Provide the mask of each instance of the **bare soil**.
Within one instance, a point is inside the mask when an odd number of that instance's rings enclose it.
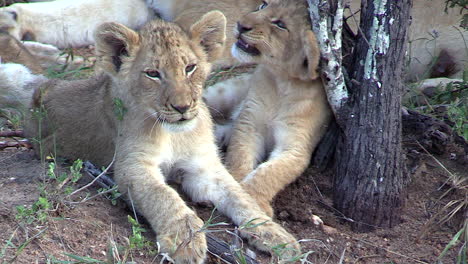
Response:
[[[366,263],[436,263],[443,250],[466,219],[460,214],[447,223],[442,224],[427,225],[432,217],[448,202],[467,195],[455,190],[442,200],[437,199],[450,187],[448,172],[439,165],[435,158],[440,162],[452,173],[468,176],[464,165],[452,157],[463,154],[461,148],[453,147],[446,154],[435,157],[426,154],[415,144],[406,144],[405,149],[408,154],[408,163],[413,172],[407,195],[407,204],[402,213],[402,223],[391,229],[377,229],[372,233],[353,233],[346,223],[352,221],[332,208],[332,172],[320,173],[311,168],[305,172],[303,176],[278,195],[274,203],[277,220],[298,238],[307,241],[302,243],[304,252],[310,252],[308,260],[314,263]],[[54,259],[72,261],[68,254],[79,256],[84,256],[114,264],[115,258],[109,256],[109,247],[113,245],[126,246],[132,230],[126,215],[133,215],[122,201],[114,206],[106,197],[100,196],[90,201],[72,206],[63,205],[50,211],[47,222],[43,223],[35,222],[29,225],[15,218],[17,214],[16,205],[31,205],[37,200],[40,193],[39,188],[44,181],[45,168],[34,156],[30,149],[7,149],[0,152],[0,260],[3,256],[2,263],[47,263]],[[160,263],[158,259],[143,250],[133,250],[127,259],[138,263]],[[211,207],[190,203],[204,220],[208,219],[212,211]],[[459,246],[454,248],[442,258],[442,263],[454,263]],[[257,260],[261,263],[275,263],[268,256],[257,252]],[[211,233],[229,242],[233,241],[231,236],[224,232]],[[319,216],[324,222],[324,227],[313,224],[313,215]],[[156,236],[150,232],[146,232],[147,238],[154,241]],[[84,177],[78,185],[85,185],[91,179]],[[211,257],[208,263],[218,263],[215,257]],[[95,194],[97,187],[91,187],[88,191]],[[213,221],[229,221],[222,217]],[[24,249],[20,250],[20,246],[25,244]]]

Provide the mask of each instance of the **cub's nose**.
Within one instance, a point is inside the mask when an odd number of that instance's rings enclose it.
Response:
[[[172,108],[174,109],[181,114],[184,114],[190,107],[190,105],[186,104],[188,105],[175,105],[171,104]]]
[[[238,21],[237,24],[237,28],[239,32],[240,33],[244,33],[249,31],[253,28],[240,24]]]

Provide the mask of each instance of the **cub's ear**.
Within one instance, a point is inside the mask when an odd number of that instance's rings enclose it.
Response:
[[[302,45],[303,51],[298,53],[298,57],[293,61],[295,65],[290,68],[294,68],[295,75],[299,75],[298,77],[302,80],[316,80],[319,76],[318,70],[320,58],[320,51],[317,40],[314,33],[310,30],[305,30],[302,34]]]
[[[224,49],[226,37],[226,18],[222,12],[215,10],[217,11],[211,11],[207,13],[197,22],[190,27],[190,33],[192,40],[198,42],[204,49],[208,57],[208,61],[212,62],[221,56]]]
[[[117,74],[121,69],[122,64],[135,52],[139,46],[140,40],[139,34],[123,25],[116,23],[104,23],[97,28],[94,35],[96,43],[97,64],[106,72],[112,75]]]

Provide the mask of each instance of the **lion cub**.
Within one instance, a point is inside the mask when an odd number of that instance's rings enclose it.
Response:
[[[107,23],[99,27],[95,35],[98,64],[106,74],[93,79],[77,81],[52,81],[44,84],[34,93],[31,123],[26,128],[26,134],[42,143],[35,146],[42,156],[57,150],[57,154],[72,159],[89,159],[103,166],[113,162],[115,178],[121,192],[131,196],[137,208],[149,222],[156,233],[162,252],[168,252],[176,263],[202,263],[206,257],[207,243],[203,231],[203,222],[196,214],[166,182],[171,180],[171,172],[182,170],[181,185],[191,198],[196,201],[209,200],[236,224],[241,225],[253,220],[257,224],[241,230],[241,235],[260,250],[270,251],[272,246],[288,242],[295,250],[300,249],[295,238],[265,214],[222,165],[212,131],[212,122],[206,106],[201,99],[202,87],[210,69],[210,64],[224,47],[226,20],[222,13],[213,10],[191,26],[187,35],[175,24],[159,20],[148,23],[139,34],[121,24]]]
[[[220,142],[228,142],[226,160],[229,171],[256,200],[267,214],[274,215],[270,203],[278,192],[302,174],[308,165],[312,152],[326,130],[331,114],[324,89],[317,73],[317,69],[320,56],[317,42],[311,28],[306,0],[268,0],[259,6],[257,10],[246,15],[238,22],[236,32],[237,41],[232,47],[233,56],[244,62],[260,64],[253,74],[229,80],[209,88],[204,97],[208,105],[216,112],[227,112],[226,108],[241,102],[237,110],[232,114],[233,128],[225,125],[219,137]]]
[[[7,32],[14,37],[19,40],[37,41],[43,43],[51,44],[60,48],[77,47],[94,44],[93,32],[101,23],[108,22],[118,22],[132,28],[138,28],[154,17],[154,12],[147,8],[145,0],[56,0],[52,1],[29,3],[16,3],[4,8],[0,8],[0,31]]]

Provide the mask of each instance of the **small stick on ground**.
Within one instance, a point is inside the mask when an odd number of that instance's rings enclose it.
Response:
[[[88,175],[94,179],[98,177],[100,174],[100,176],[96,181],[97,184],[106,189],[111,189],[115,184],[115,182],[106,174],[102,174],[101,170],[96,168],[91,162],[85,160],[84,165],[84,170]]]
[[[28,140],[24,139],[20,140],[14,141],[0,141],[0,150],[3,150],[7,148],[20,148],[24,147],[25,148],[32,149],[32,145],[31,144]]]
[[[230,245],[226,243],[226,242],[215,237],[209,234],[206,234],[207,238],[208,250],[209,253],[218,258],[228,263],[238,263],[236,258],[235,257],[232,253]],[[243,256],[245,259],[247,264],[257,264],[258,262],[254,259],[244,253]]]
[[[20,137],[24,138],[24,134],[23,130],[9,130],[7,131],[0,131],[0,137]]]
[[[99,180],[99,178],[100,178],[106,174],[112,165],[115,159],[115,154],[114,152],[114,156],[112,160],[108,166],[97,176],[89,183],[86,185],[76,190],[75,191],[68,195],[68,197],[70,197],[79,192],[91,186],[95,182]]]

